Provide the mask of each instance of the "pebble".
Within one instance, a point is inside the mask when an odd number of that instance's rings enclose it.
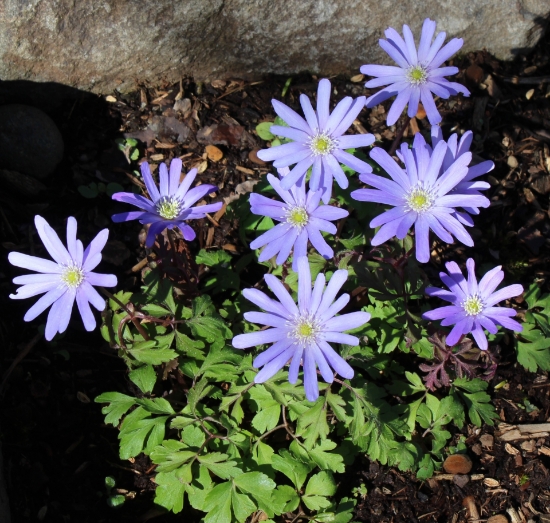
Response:
[[[512,168],[517,168],[519,164],[517,158],[514,156],[512,155],[508,157],[507,162],[508,166]]]
[[[23,173],[40,180],[51,174],[62,159],[64,151],[64,145],[62,137],[56,125],[48,115],[38,108],[19,104],[0,105],[0,168]]]

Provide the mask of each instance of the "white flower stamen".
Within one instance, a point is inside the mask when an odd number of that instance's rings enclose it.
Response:
[[[418,64],[419,65],[412,66],[407,70],[406,75],[408,82],[416,86],[425,84],[427,80],[428,76],[428,72],[423,66]]]
[[[182,208],[182,202],[180,199],[173,196],[163,196],[157,201],[155,205],[157,213],[163,218],[169,220],[175,219],[180,215]]]
[[[410,189],[406,197],[407,207],[411,210],[421,214],[429,210],[433,205],[435,201],[435,196],[432,190],[425,188],[421,185],[418,184]]]
[[[481,313],[484,309],[484,305],[482,300],[478,293],[467,297],[461,304],[461,305],[465,312],[469,316],[476,316]]]
[[[61,279],[64,285],[69,288],[74,289],[78,288],[84,280],[84,272],[81,267],[75,264],[65,266],[61,274]]]
[[[299,316],[290,323],[291,329],[287,335],[294,340],[294,342],[304,347],[313,342],[315,342],[321,331],[321,327],[318,320],[313,315],[305,314],[306,315]]]
[[[314,156],[325,156],[331,153],[338,145],[338,141],[332,138],[328,133],[324,132],[319,132],[309,139],[309,146]]]
[[[293,228],[297,228],[299,230],[303,229],[307,224],[309,220],[309,216],[307,210],[304,206],[295,206],[285,209],[285,216],[286,222],[292,226]]]

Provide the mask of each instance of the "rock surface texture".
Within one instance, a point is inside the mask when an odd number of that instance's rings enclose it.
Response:
[[[548,0],[470,0],[459,5],[451,0],[346,0],[202,0],[135,2],[128,0],[95,0],[91,2],[75,2],[71,0],[3,0],[0,4],[0,78],[56,82],[104,94],[114,89],[125,90],[133,88],[135,80],[157,82],[163,79],[173,82],[186,75],[209,80],[231,77],[256,78],[267,73],[290,74],[305,71],[325,75],[356,72],[363,63],[387,61],[385,54],[378,46],[378,40],[389,25],[400,30],[403,23],[408,23],[417,35],[424,17],[438,21],[438,31],[446,31],[448,35],[465,38],[464,51],[486,48],[500,59],[509,59],[518,51],[534,44],[542,32],[550,7]]]

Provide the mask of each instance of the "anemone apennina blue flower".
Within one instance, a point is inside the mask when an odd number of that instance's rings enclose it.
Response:
[[[35,216],[35,225],[40,238],[53,261],[16,252],[9,253],[8,258],[12,265],[37,272],[38,274],[25,275],[14,278],[13,283],[23,285],[9,298],[16,299],[23,299],[43,294],[24,316],[26,322],[34,319],[51,305],[46,324],[45,337],[49,342],[57,332],[61,333],[65,331],[69,323],[75,299],[86,330],[91,331],[96,327],[96,321],[90,307],[90,303],[101,312],[105,307],[105,301],[92,286],[112,287],[117,285],[117,277],[111,274],[101,274],[92,272],[102,259],[101,252],[108,238],[108,229],[101,230],[85,250],[81,241],[76,239],[77,223],[74,217],[69,217],[67,223],[67,249],[63,244],[57,234],[41,216]]]
[[[306,256],[298,259],[298,304],[296,304],[282,283],[274,275],[266,274],[264,278],[267,285],[275,295],[277,300],[272,299],[258,289],[244,289],[243,296],[267,312],[247,312],[244,316],[249,321],[270,327],[269,329],[235,336],[232,342],[234,348],[241,349],[272,343],[271,347],[257,356],[252,364],[256,367],[263,367],[255,377],[255,383],[262,383],[272,377],[290,361],[289,376],[290,383],[296,383],[300,366],[303,365],[305,393],[308,400],[314,401],[319,397],[316,368],[318,367],[322,377],[328,383],[332,383],[334,378],[333,370],[344,378],[351,379],[355,373],[351,367],[327,342],[333,342],[356,346],[359,342],[358,338],[342,332],[360,327],[370,319],[370,314],[363,312],[356,312],[334,316],[346,306],[350,298],[348,294],[343,294],[334,302],[335,297],[347,279],[348,274],[346,270],[336,270],[325,289],[325,274],[319,274],[312,289],[310,266]]]
[[[430,296],[435,296],[451,303],[453,305],[438,308],[423,314],[424,319],[435,320],[442,320],[441,326],[455,325],[446,339],[446,343],[451,347],[460,341],[461,336],[471,333],[481,350],[487,350],[488,344],[484,329],[495,335],[497,331],[497,325],[519,332],[523,329],[521,324],[510,318],[516,315],[516,311],[510,308],[496,307],[499,302],[518,296],[523,292],[523,287],[517,283],[495,291],[505,277],[500,265],[487,272],[478,284],[475,272],[475,265],[474,260],[470,258],[466,263],[468,275],[468,280],[464,277],[458,265],[454,262],[448,262],[446,266],[448,273],[440,272],[440,278],[449,290],[432,287],[426,288],[426,293]]]
[[[472,154],[468,152],[461,154],[442,172],[442,168],[447,152],[447,144],[442,139],[433,150],[426,143],[421,134],[417,132],[411,150],[407,144],[402,144],[400,154],[405,166],[404,170],[382,148],[374,148],[369,155],[390,175],[391,180],[372,174],[360,174],[361,181],[377,189],[359,189],[351,193],[352,198],[361,201],[373,202],[390,205],[394,207],[373,219],[369,224],[372,228],[381,226],[371,241],[372,245],[377,246],[395,236],[399,239],[403,239],[413,224],[415,229],[416,259],[423,263],[429,261],[430,253],[429,232],[430,228],[443,242],[453,243],[453,236],[466,245],[473,246],[473,240],[462,224],[454,215],[457,207],[489,207],[490,201],[481,194],[463,194],[451,192],[467,176]]]
[[[340,164],[344,164],[358,172],[372,172],[371,166],[344,150],[371,145],[375,139],[373,134],[343,135],[350,127],[365,104],[365,96],[360,97],[354,100],[350,97],[344,97],[330,114],[330,101],[331,85],[329,79],[323,79],[319,82],[317,97],[317,111],[314,110],[308,97],[302,93],[300,100],[305,119],[280,101],[272,100],[273,108],[278,115],[289,127],[275,125],[271,127],[271,133],[293,140],[292,142],[259,151],[258,156],[265,161],[274,161],[273,165],[277,168],[294,166],[282,182],[282,188],[288,190],[306,175],[307,170],[311,167],[310,189],[314,191],[323,189],[322,201],[327,204],[331,198],[333,177],[341,188],[348,188],[348,180]]]
[[[383,50],[393,59],[397,66],[375,65],[364,65],[359,69],[363,74],[378,77],[365,83],[366,88],[388,86],[367,99],[366,106],[371,108],[391,97],[397,95],[387,115],[387,125],[394,125],[408,103],[408,117],[414,117],[418,110],[418,103],[422,102],[429,121],[432,125],[440,123],[442,118],[435,104],[432,93],[444,99],[460,92],[469,97],[470,93],[462,84],[447,81],[444,77],[458,73],[458,67],[439,67],[462,47],[463,39],[455,38],[442,47],[447,33],[441,31],[432,42],[436,27],[436,22],[426,18],[423,24],[418,51],[411,30],[408,25],[403,25],[404,40],[392,27],[385,31],[386,40],[380,38],[379,43]]]
[[[469,167],[467,175],[456,186],[451,192],[451,194],[480,195],[480,191],[490,189],[490,183],[474,179],[482,175],[487,173],[494,169],[494,163],[488,160]],[[469,151],[473,139],[473,135],[472,131],[467,131],[462,136],[459,142],[457,134],[452,134],[446,142],[448,147],[442,167],[443,172],[460,156]],[[456,211],[454,214],[459,221],[468,226],[473,226],[473,220],[471,214],[476,215],[480,212],[478,207],[467,206],[463,208],[465,212]],[[440,126],[434,125],[431,131],[433,148],[444,138]]]
[[[189,189],[197,174],[197,169],[191,169],[180,184],[182,162],[179,158],[175,158],[171,161],[169,174],[165,163],[159,164],[159,188],[155,185],[148,163],[144,161],[140,166],[143,179],[149,194],[150,199],[133,193],[120,192],[112,195],[112,199],[133,205],[141,209],[140,211],[133,211],[116,214],[111,217],[114,222],[123,222],[137,219],[143,224],[150,224],[145,243],[146,247],[153,247],[156,235],[161,233],[164,229],[178,227],[186,241],[194,240],[196,235],[193,229],[185,223],[185,220],[204,218],[207,213],[216,212],[222,207],[223,203],[219,202],[196,207],[191,206],[208,194],[219,189],[213,185],[203,184],[191,189]]]
[[[320,205],[322,191],[308,191],[306,194],[305,183],[300,183],[286,191],[280,186],[284,176],[280,180],[269,173],[267,177],[272,187],[281,198],[282,202],[254,193],[250,195],[251,213],[266,216],[281,222],[254,240],[249,246],[253,249],[265,247],[258,258],[260,262],[267,260],[277,255],[276,264],[282,264],[287,260],[292,249],[293,251],[293,270],[297,272],[297,261],[299,257],[307,255],[308,240],[325,259],[331,258],[335,253],[322,236],[321,230],[335,235],[337,228],[331,221],[348,216],[348,211],[330,205]],[[279,170],[280,174],[289,171],[283,168]]]

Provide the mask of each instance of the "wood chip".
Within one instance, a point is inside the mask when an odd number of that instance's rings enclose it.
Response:
[[[246,174],[253,175],[256,173],[253,170],[246,168],[242,166],[237,165],[235,169]]]
[[[231,252],[236,253],[238,252],[236,246],[232,244],[224,244],[222,247],[223,249],[228,251]]]
[[[535,441],[531,439],[530,440],[524,441],[521,444],[521,448],[527,452],[531,452],[530,453],[534,452],[535,448]]]
[[[476,521],[480,519],[479,513],[476,506],[474,496],[468,496],[463,499],[462,505],[467,509],[467,516],[469,521]]]
[[[159,153],[160,154],[154,154],[150,156],[150,159],[157,162],[160,161],[164,160],[164,155]]]
[[[508,443],[506,443],[505,448],[506,452],[512,455],[518,455],[520,451]]]
[[[207,145],[205,149],[208,158],[212,161],[216,162],[220,161],[223,157],[223,153],[219,148],[214,145]]]
[[[496,488],[500,486],[500,482],[492,478],[485,478],[483,482],[487,487],[492,488]]]
[[[464,454],[456,454],[447,457],[443,464],[443,467],[446,472],[452,474],[468,474],[471,470],[473,465],[471,460],[468,455]]]
[[[505,510],[509,515],[512,523],[522,523],[522,519],[520,519],[520,518],[517,511],[512,507],[509,508]]]
[[[500,514],[496,515],[494,515],[488,518],[487,523],[508,523],[508,519],[504,515]]]
[[[261,149],[255,148],[249,152],[248,157],[250,161],[258,165],[266,165],[266,162],[262,160],[257,156],[257,152]]]
[[[117,102],[117,100],[114,96],[110,95],[109,95],[105,97],[105,100],[108,102],[113,103]]]
[[[350,81],[354,83],[359,83],[363,81],[364,77],[364,75],[362,74],[357,74],[350,78]]]
[[[525,95],[526,99],[529,100],[531,99],[535,92],[535,89],[531,89],[527,91]]]
[[[492,435],[488,434],[483,434],[480,438],[480,442],[483,447],[487,449],[491,449],[492,448],[494,443],[494,439]]]
[[[538,451],[539,454],[543,454],[549,456],[550,456],[550,448],[545,446],[543,446],[539,448]]]

